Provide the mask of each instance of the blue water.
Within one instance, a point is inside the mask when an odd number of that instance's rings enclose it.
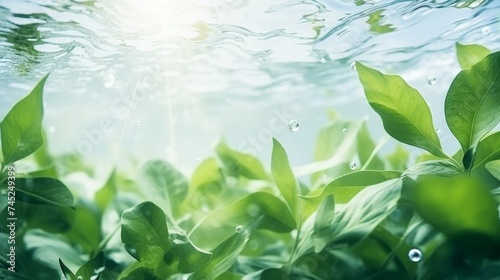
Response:
[[[495,51],[500,49],[500,1],[369,1],[357,0],[313,1],[266,1],[106,0],[92,1],[46,0],[42,1],[0,0],[0,118],[45,74],[50,72],[45,91],[45,112],[44,127],[47,132],[50,149],[54,154],[79,153],[105,175],[114,163],[128,166],[153,158],[167,159],[188,173],[203,158],[212,154],[212,146],[223,134],[230,145],[254,153],[269,167],[271,136],[279,139],[288,151],[293,165],[300,166],[311,162],[314,143],[318,131],[327,121],[327,109],[333,109],[343,116],[355,119],[367,118],[375,139],[384,135],[380,119],[369,108],[351,62],[358,60],[386,72],[400,74],[423,94],[434,113],[434,122],[447,152],[452,152],[459,147],[446,127],[442,109],[446,90],[459,69],[454,48],[456,42],[482,44]],[[287,127],[289,120],[299,120],[300,130],[292,133]],[[436,84],[430,85],[427,80],[433,75]]]

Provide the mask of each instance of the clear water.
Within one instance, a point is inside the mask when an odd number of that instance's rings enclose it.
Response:
[[[212,153],[212,145],[223,135],[232,146],[254,153],[269,165],[271,137],[278,138],[288,151],[293,165],[299,166],[310,162],[317,132],[327,120],[326,110],[333,109],[347,118],[367,119],[375,136],[383,136],[381,121],[368,106],[352,63],[359,60],[383,71],[400,74],[423,94],[435,113],[434,120],[447,152],[452,152],[458,147],[446,127],[442,109],[446,90],[459,69],[455,56],[455,43],[479,43],[497,51],[500,46],[500,1],[395,1],[331,0],[273,1],[227,0],[213,1],[161,0],[32,0],[0,0],[0,118],[46,73],[50,72],[45,93],[46,102],[44,123],[52,153],[59,154],[77,152],[107,172],[112,165],[131,157],[138,162],[154,158],[164,158],[189,171],[203,158]],[[295,119],[301,130],[290,132],[289,123]]]

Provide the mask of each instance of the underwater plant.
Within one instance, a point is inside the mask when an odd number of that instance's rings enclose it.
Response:
[[[387,75],[357,61],[356,68],[368,102],[381,118],[386,132],[399,142],[423,149],[425,153],[411,161],[408,152],[401,144],[391,154],[383,155],[380,151],[387,138],[374,143],[364,121],[345,120],[335,115],[318,134],[313,163],[300,168],[292,168],[286,149],[274,138],[269,170],[254,156],[233,149],[222,138],[214,149],[214,155],[201,161],[189,178],[165,160],[151,160],[141,165],[134,176],[115,168],[91,201],[79,195],[75,187],[64,183],[68,174],[58,171],[58,164],[65,159],[50,155],[42,128],[43,110],[43,88],[48,76],[43,77],[30,93],[13,107],[1,122],[1,217],[0,246],[2,250],[0,272],[1,279],[124,279],[384,279],[492,279],[500,274],[500,220],[498,211],[500,174],[500,131],[493,131],[500,121],[500,52],[491,53],[483,46],[457,44],[457,57],[462,69],[450,86],[446,95],[444,114],[449,128],[460,144],[461,149],[451,156],[444,152],[432,120],[432,113],[420,93],[397,75]],[[307,175],[311,182],[298,181],[297,175]],[[87,169],[76,166],[74,172]],[[33,165],[22,165],[23,160]]]

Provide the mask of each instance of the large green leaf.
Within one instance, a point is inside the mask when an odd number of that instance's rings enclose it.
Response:
[[[28,156],[41,146],[43,142],[42,129],[43,107],[43,88],[48,75],[43,77],[29,94],[21,100],[9,111],[0,125],[1,134],[2,152],[4,160],[2,165],[6,165]]]
[[[336,203],[346,203],[367,186],[378,184],[401,176],[401,172],[397,171],[387,171],[365,170],[358,171],[347,174],[336,179],[331,182],[323,188],[315,190],[310,193],[306,196],[301,196],[302,198],[319,205],[319,203],[329,195],[334,195]]]
[[[481,45],[475,44],[471,44],[467,45],[458,43],[456,43],[457,57],[459,63],[462,69],[466,69],[469,68],[475,64],[480,61],[489,54],[492,52],[489,49]]]
[[[500,159],[500,132],[495,132],[497,133],[492,134],[480,141],[477,147],[474,160],[473,169],[476,169],[482,166],[491,161],[498,160]]]
[[[172,245],[168,237],[168,230],[166,222],[166,216],[162,210],[151,202],[144,202],[122,212],[122,223],[121,238],[124,245],[129,254],[142,263],[145,268],[154,270],[163,259],[165,253]]]
[[[285,199],[292,213],[297,221],[298,209],[298,197],[296,196],[300,194],[300,188],[297,180],[294,175],[289,162],[286,152],[282,146],[277,140],[273,138],[273,146],[271,162],[271,166],[272,174],[277,185],[281,193]]]
[[[221,140],[215,148],[215,152],[221,161],[226,171],[229,175],[237,177],[242,176],[251,179],[256,179],[267,180],[268,177],[263,166],[257,158],[249,154],[243,153],[232,149],[226,144],[224,140]]]
[[[483,136],[496,126],[500,120],[500,51],[489,55],[474,65],[470,68],[463,70],[455,77],[448,91],[445,102],[445,113],[446,121],[451,131],[459,141],[464,153],[477,144]]]
[[[64,184],[57,179],[40,177],[41,178],[16,178],[15,183],[16,189],[16,198],[21,201],[31,204],[45,204],[63,207],[73,207],[74,203],[74,199],[72,194]],[[9,185],[9,182],[4,182],[4,185]]]
[[[92,279],[99,280],[101,274],[104,269],[104,256],[103,252],[100,252],[93,258],[88,261],[82,266],[79,268],[76,274],[77,279],[80,279],[79,276],[82,279]]]
[[[172,217],[176,217],[180,215],[179,210],[179,206],[186,197],[188,192],[189,186],[188,181],[183,174],[176,170],[170,163],[159,160],[154,160],[146,163],[139,168],[138,175],[138,183],[145,195],[152,200],[156,202],[156,197],[160,197],[166,205],[167,214]]]
[[[400,77],[396,75],[387,75],[364,65],[356,61],[356,67],[368,101],[371,107],[381,116],[385,130],[394,138],[401,142],[424,149],[437,156],[442,157],[446,157],[441,148],[441,144],[433,125],[431,112],[427,104],[418,91],[410,86]]]
[[[454,176],[459,174],[462,172],[456,166],[449,161],[445,160],[430,160],[415,165],[406,170],[403,174],[403,176],[413,176],[426,175],[433,174],[431,175],[450,176]]]
[[[487,251],[491,249],[495,250],[499,244],[500,240],[500,221],[498,215],[497,204],[492,195],[482,181],[465,175],[452,177],[423,176],[417,181],[417,185],[412,196],[413,203],[420,216],[425,219],[428,223],[445,234],[453,240],[459,243],[465,249],[483,250]]]

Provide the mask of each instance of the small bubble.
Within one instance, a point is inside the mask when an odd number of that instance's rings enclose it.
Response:
[[[243,226],[239,225],[240,226],[237,226],[235,230],[237,233],[241,233],[243,230]]]
[[[427,80],[427,82],[429,85],[433,85],[436,84],[437,80],[437,78],[433,76],[429,76]]]
[[[49,132],[52,133],[55,131],[55,127],[54,126],[50,126],[52,127],[49,127]]]
[[[250,249],[254,251],[256,251],[259,247],[259,243],[255,240],[251,240],[248,244]]]
[[[198,163],[202,162],[201,161],[201,158],[197,158],[196,161]]]
[[[296,120],[292,120],[288,123],[288,127],[291,132],[295,132],[299,130],[300,126],[298,121]]]
[[[353,62],[350,64],[350,68],[354,70],[356,69],[356,64],[357,63]]]
[[[78,275],[77,280],[83,280],[83,276],[79,276]]]
[[[363,119],[366,121],[368,121],[370,118],[370,116],[368,115],[364,115]]]
[[[349,166],[351,170],[355,170],[357,168],[357,164],[355,162],[351,162],[349,165]]]
[[[259,215],[260,211],[260,210],[259,206],[254,204],[250,204],[247,209],[247,212],[250,216],[255,217]]]
[[[437,132],[435,133],[439,133],[438,134],[442,131],[438,128],[434,130]]]
[[[327,60],[323,57],[318,61],[321,63],[325,63],[326,61]]]
[[[205,204],[201,206],[201,210],[206,213],[210,211],[210,207],[209,209],[208,205]]]
[[[141,121],[137,121],[137,125],[140,126],[142,125],[142,122]]]
[[[413,262],[419,262],[422,258],[422,252],[418,249],[411,249],[408,254],[409,259]]]
[[[484,35],[485,35],[489,34],[491,30],[490,27],[486,26],[487,27],[483,27],[481,31]]]
[[[348,128],[343,128],[342,131],[345,135],[346,134],[348,130],[346,129]]]

